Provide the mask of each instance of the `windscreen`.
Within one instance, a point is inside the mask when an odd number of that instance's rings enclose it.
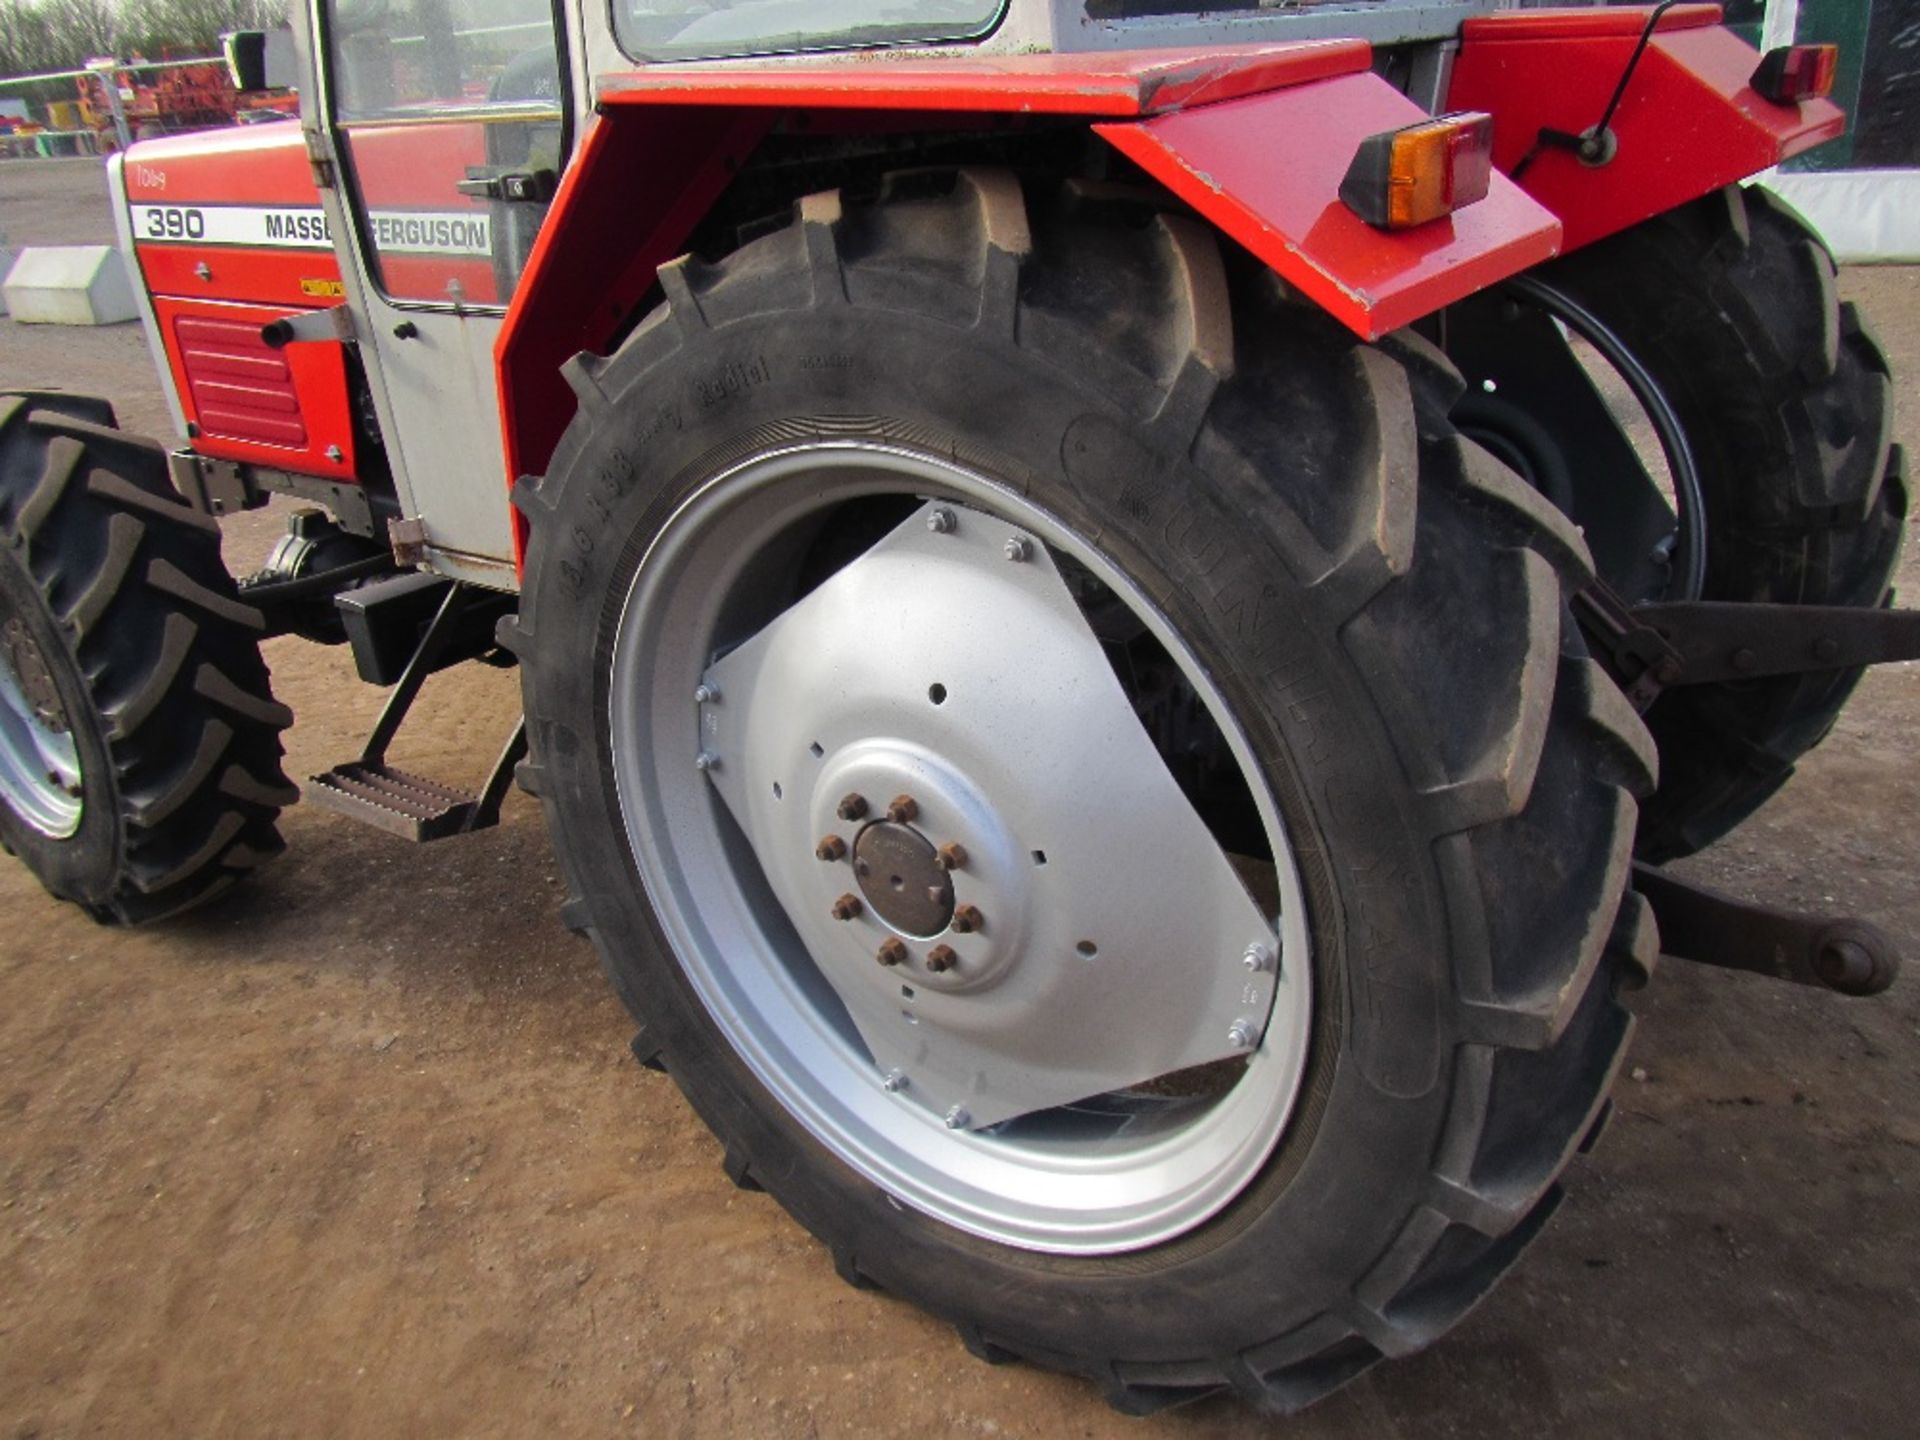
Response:
[[[668,60],[971,40],[991,32],[1003,12],[1005,0],[613,0],[616,34],[625,52],[637,60]]]

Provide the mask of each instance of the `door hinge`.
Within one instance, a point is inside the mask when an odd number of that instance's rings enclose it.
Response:
[[[408,517],[389,522],[388,537],[396,564],[403,567],[415,567],[425,559],[427,531],[424,519],[420,517]]]
[[[328,152],[324,138],[316,132],[306,130],[304,137],[312,181],[317,189],[333,189],[336,184],[336,169],[332,158]]]

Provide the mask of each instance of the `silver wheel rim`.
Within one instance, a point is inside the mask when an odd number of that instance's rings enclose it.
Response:
[[[970,1233],[1021,1248],[1065,1254],[1117,1253],[1168,1241],[1218,1214],[1265,1166],[1291,1117],[1306,1065],[1313,986],[1303,896],[1278,810],[1219,691],[1164,617],[1114,565],[1054,518],[977,471],[883,445],[845,442],[769,450],[714,477],[682,505],[651,544],[626,595],[614,640],[607,715],[618,798],[631,852],[676,959],[713,1020],[752,1072],[814,1138],[894,1200]],[[1131,857],[1141,814],[1095,814],[1048,857],[1025,827],[1036,822],[970,770],[1019,770],[1015,796],[1039,806],[1061,780],[1040,753],[1069,769],[1148,741],[1138,718],[1125,736],[1057,604],[1058,556],[1096,577],[1159,642],[1218,726],[1252,796],[1273,862],[1264,900],[1218,878],[1225,853],[1189,842],[1145,873]],[[927,843],[960,829],[984,850],[952,874],[957,896],[979,884],[1008,925],[963,934],[889,923],[881,880],[860,878],[874,904],[838,929],[823,907],[849,871],[790,844],[861,774],[870,788],[920,784]],[[928,673],[828,622],[836,605],[895,574],[912,578],[880,618],[915,624],[955,585],[1054,638],[1005,644],[998,670],[981,671],[983,624],[952,625],[932,671],[989,677],[965,693],[1012,694],[1000,710],[934,703]],[[765,591],[767,568],[835,504],[884,494],[920,508],[796,603],[742,627],[742,605]],[[1080,676],[1070,719],[1103,738],[1070,754],[1041,742],[1069,722],[1018,691],[1013,651],[1051,643],[1049,675]],[[1233,1060],[1180,1074],[1237,1075],[1228,1089],[1199,1098],[1146,1092],[1130,1067],[1219,1054]],[[1111,965],[1097,988],[1060,951],[1090,903],[1124,923],[1086,963]],[[846,734],[849,713],[833,697],[865,687],[893,694],[883,735]],[[981,761],[977,750],[1004,750],[1007,704],[1030,717],[1033,756]],[[861,928],[910,952],[901,969],[850,959]],[[1155,835],[1191,835],[1199,815],[1182,800],[1145,816]],[[1164,795],[1165,763],[1110,779],[1121,795]],[[799,647],[846,682],[816,682],[780,662]],[[759,740],[817,730],[823,736],[798,757]],[[950,941],[961,957],[952,974],[934,975],[930,946]],[[1065,1103],[1057,1094],[1116,1075],[1128,1083]],[[1094,1081],[1051,1057],[1099,1053]],[[1183,949],[1146,944],[1177,914]],[[1119,693],[1094,633],[1081,618],[1085,646]],[[896,1025],[884,1011],[896,981],[910,997]],[[1106,895],[1074,893],[1097,860]],[[1206,898],[1186,917],[1177,904],[1197,892]]]
[[[16,814],[36,830],[52,839],[67,839],[79,830],[82,818],[82,778],[78,749],[67,714],[55,688],[43,654],[18,615],[0,611],[0,791]]]

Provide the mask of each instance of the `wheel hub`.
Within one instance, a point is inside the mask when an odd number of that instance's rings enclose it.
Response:
[[[0,792],[20,816],[40,832],[54,839],[67,839],[80,828],[84,790],[77,742],[46,658],[19,614],[8,614],[0,622]]]
[[[882,920],[905,937],[930,937],[948,928],[954,913],[954,888],[949,874],[940,866],[935,845],[911,825],[889,821],[870,823],[861,830],[852,847],[854,871],[862,894]]]

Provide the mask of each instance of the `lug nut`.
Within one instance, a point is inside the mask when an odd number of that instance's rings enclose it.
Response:
[[[927,519],[927,527],[931,533],[944,534],[952,533],[956,525],[955,516],[951,510],[940,508],[929,512]]]
[[[702,752],[697,755],[695,762],[696,769],[703,773],[709,772],[719,767],[719,757],[709,752]]]
[[[957,841],[940,847],[936,855],[936,862],[942,869],[950,872],[962,869],[967,865],[968,857],[967,851]]]
[[[915,819],[919,812],[917,803],[911,796],[903,794],[893,798],[886,811],[887,819],[896,823],[908,823]]]
[[[956,1105],[949,1109],[945,1116],[945,1123],[947,1128],[957,1130],[966,1128],[972,1122],[969,1112],[963,1107]]]
[[[816,858],[823,862],[835,862],[841,860],[847,854],[847,845],[844,839],[836,834],[829,834],[822,838],[815,847]]]
[[[909,953],[905,944],[898,937],[888,937],[878,948],[876,955],[878,962],[885,967],[894,967],[906,961]]]
[[[934,946],[928,953],[925,962],[929,972],[937,974],[944,973],[953,968],[958,959],[958,953],[951,947],[944,944]]]
[[[1252,973],[1263,972],[1269,968],[1272,958],[1271,953],[1265,945],[1256,943],[1249,946],[1244,955],[1242,963],[1245,969]]]
[[[862,913],[863,904],[860,898],[852,894],[844,894],[835,901],[831,909],[831,913],[835,919],[843,922],[853,920]]]
[[[955,907],[950,925],[953,932],[961,934],[972,933],[981,929],[984,923],[984,917],[978,908],[970,904],[961,904]]]
[[[898,1093],[909,1086],[909,1077],[902,1071],[897,1068],[889,1071],[883,1080],[883,1088],[890,1093]]]
[[[717,703],[721,697],[718,689],[710,684],[702,683],[697,686],[693,695],[698,704],[708,704]]]
[[[858,821],[867,815],[869,806],[865,798],[857,793],[850,793],[841,800],[837,808],[838,818],[847,821]]]
[[[1245,1019],[1233,1021],[1228,1033],[1228,1039],[1231,1046],[1236,1049],[1249,1049],[1254,1045],[1256,1038],[1254,1027]]]
[[[1022,563],[1029,559],[1032,552],[1031,542],[1022,537],[1014,536],[1007,539],[1003,548],[1006,558],[1013,563]]]

